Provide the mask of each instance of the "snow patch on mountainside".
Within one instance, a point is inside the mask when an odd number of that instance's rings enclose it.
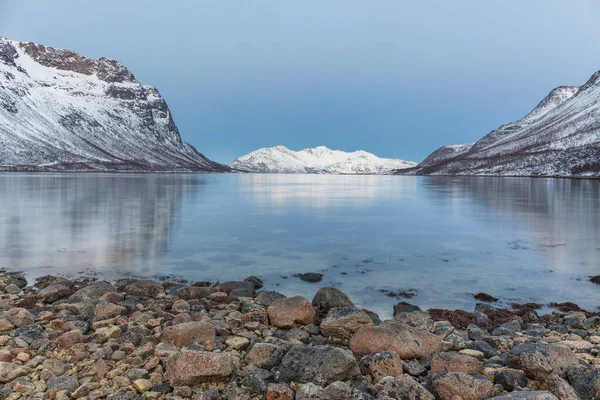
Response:
[[[236,159],[228,165],[234,169],[243,171],[269,173],[310,173],[333,174],[384,174],[396,170],[414,167],[416,163],[404,160],[379,158],[371,153],[361,150],[350,153],[338,150],[331,150],[324,146],[296,151],[290,150],[283,145],[269,148],[261,148]]]
[[[166,102],[154,87],[140,84],[126,67],[116,61],[105,58],[94,60],[68,50],[56,49],[37,44],[12,41],[0,36],[0,170],[143,170],[158,171],[226,171],[227,167],[209,160],[181,138]]]

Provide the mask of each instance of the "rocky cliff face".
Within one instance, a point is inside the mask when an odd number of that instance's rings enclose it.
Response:
[[[417,174],[464,175],[563,176],[583,176],[596,177],[600,176],[600,72],[595,74],[582,86],[565,86],[554,89],[529,113],[518,121],[501,126],[473,144],[445,146],[437,150],[410,172]]]
[[[0,36],[0,170],[123,170],[146,171],[228,171],[228,167],[209,160],[181,138],[166,102],[154,87],[140,84],[129,70],[119,62],[105,58],[94,60],[69,50],[56,49],[37,44],[12,41]]]

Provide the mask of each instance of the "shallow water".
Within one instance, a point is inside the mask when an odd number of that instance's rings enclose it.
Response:
[[[107,277],[172,275],[193,281],[242,279],[253,274],[265,279],[266,288],[310,297],[323,285],[335,286],[349,294],[356,303],[388,317],[398,299],[388,297],[379,290],[413,291],[417,296],[405,300],[423,307],[461,308],[471,310],[475,302],[471,294],[482,291],[501,298],[501,303],[571,301],[590,309],[600,306],[600,287],[589,282],[588,275],[600,275],[600,181],[555,179],[380,176],[279,175],[206,174],[202,175],[134,174],[44,174],[0,173],[0,266],[25,271],[30,275],[96,273]],[[291,275],[302,272],[323,272],[325,277],[320,284],[306,283]]]

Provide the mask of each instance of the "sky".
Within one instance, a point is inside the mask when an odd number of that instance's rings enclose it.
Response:
[[[294,150],[322,145],[347,151],[362,149],[383,157],[420,161],[441,145],[474,142],[500,125],[524,117],[554,86],[582,84],[600,67],[600,1],[594,0],[563,1],[555,0],[368,1],[342,0],[288,2],[273,0],[234,1],[177,0],[109,0],[86,2],[79,0],[2,0],[0,7],[0,33],[14,40],[32,41],[54,47],[70,49],[94,58],[105,56],[123,62],[142,83],[156,86],[166,99],[183,138],[211,159],[227,163],[238,156],[262,147],[284,145]]]

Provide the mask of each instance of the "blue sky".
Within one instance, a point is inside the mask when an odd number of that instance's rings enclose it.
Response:
[[[92,57],[108,56],[125,63],[142,83],[155,85],[166,98],[183,137],[209,157],[223,163],[257,148],[282,144],[295,150],[320,145],[346,150],[363,149],[382,156],[419,161],[440,145],[475,141],[499,125],[522,117],[555,86],[584,83],[600,66],[600,52],[597,47],[600,36],[600,3],[596,0],[562,1],[546,0],[378,1],[374,2],[346,0],[288,2],[271,0],[236,1],[148,0],[59,1],[3,0],[0,6],[0,32],[9,38],[75,50]]]

